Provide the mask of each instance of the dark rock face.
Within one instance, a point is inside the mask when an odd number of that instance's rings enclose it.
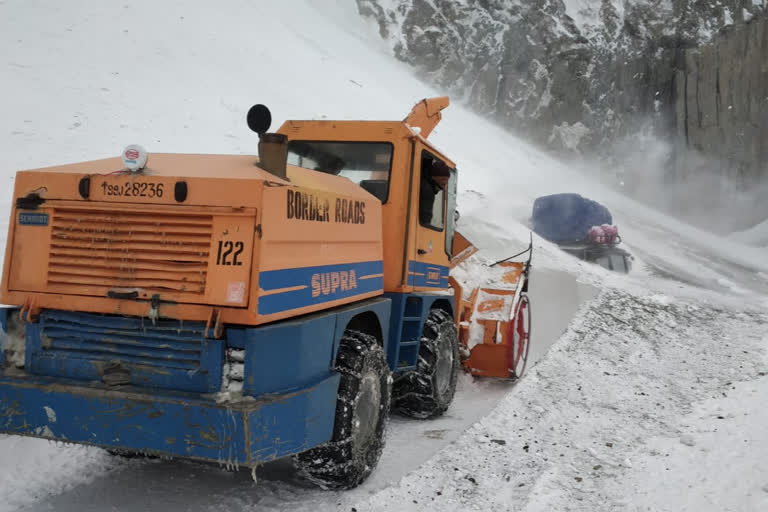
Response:
[[[674,141],[663,159],[662,181],[678,181],[702,166],[702,162],[724,162],[708,172],[725,174],[742,187],[761,176],[767,177],[768,117],[768,34],[768,0],[627,0],[357,0],[361,15],[373,17],[398,58],[413,65],[424,77],[467,103],[471,107],[530,140],[555,150],[600,155],[631,174],[631,163],[624,161],[623,141],[644,133],[663,141]]]
[[[676,120],[679,139],[687,146],[701,153],[718,159],[725,175],[739,183],[750,187],[768,175],[768,16],[760,16],[721,34],[709,44],[685,52],[683,61],[675,74]],[[679,166],[683,169],[687,167],[684,160]]]

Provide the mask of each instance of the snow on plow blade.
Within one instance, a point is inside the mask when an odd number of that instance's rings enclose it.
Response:
[[[180,457],[250,466],[300,452],[329,440],[332,433],[339,374],[333,374],[313,386],[289,393],[229,403],[217,403],[214,398],[192,393],[174,392],[145,394],[135,388],[118,391],[96,384],[64,384],[61,379],[39,378],[14,378],[0,374],[0,432],[151,454]]]

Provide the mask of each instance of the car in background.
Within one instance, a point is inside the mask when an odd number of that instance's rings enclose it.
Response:
[[[629,252],[616,246],[622,242],[617,227],[612,224],[613,220],[609,210],[601,204],[574,193],[561,193],[537,198],[534,202],[531,220],[532,229],[540,236],[558,245],[560,249],[585,261],[597,264],[611,271],[626,273],[630,271],[633,258]]]

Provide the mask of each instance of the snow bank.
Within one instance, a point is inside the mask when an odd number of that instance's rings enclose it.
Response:
[[[532,374],[518,384],[493,413],[479,421],[449,448],[445,449],[395,486],[353,505],[358,510],[520,510],[525,512],[563,510],[763,510],[768,502],[768,494],[761,488],[768,482],[763,403],[768,387],[765,350],[768,339],[768,316],[762,312],[738,313],[718,306],[674,301],[657,295],[629,296],[622,292],[606,292],[585,310]],[[738,380],[753,380],[745,385],[733,385]],[[727,396],[737,396],[737,400],[723,401]]]

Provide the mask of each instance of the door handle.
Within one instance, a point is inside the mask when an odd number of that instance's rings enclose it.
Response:
[[[427,254],[427,251],[423,249],[420,249],[420,247],[417,251],[418,254],[421,255]]]

